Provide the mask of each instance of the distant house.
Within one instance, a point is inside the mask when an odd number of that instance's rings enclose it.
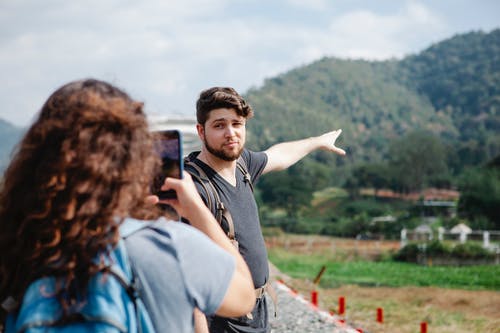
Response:
[[[415,204],[416,213],[430,223],[434,221],[437,217],[441,216],[448,217],[455,217],[456,215],[457,201],[430,200],[425,200],[421,201]]]
[[[430,226],[426,224],[422,224],[420,225],[414,229],[414,232],[420,234],[432,234],[432,230]]]
[[[431,228],[428,224],[421,224],[413,230],[413,237],[417,239],[412,239],[415,240],[432,240],[433,238],[433,232]]]
[[[472,229],[463,223],[461,223],[454,226],[454,227],[450,229],[450,233],[453,234],[468,234],[472,233]]]
[[[455,225],[450,231],[449,233],[455,235],[459,235],[459,238],[461,243],[465,243],[467,239],[468,235],[472,233],[472,229],[466,225],[462,223]]]

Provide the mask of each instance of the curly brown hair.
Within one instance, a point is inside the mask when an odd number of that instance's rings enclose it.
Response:
[[[230,87],[212,87],[201,92],[196,104],[197,112],[197,122],[203,126],[208,119],[210,112],[215,109],[222,108],[234,109],[237,114],[247,119],[253,118],[253,110],[249,104],[247,104],[243,97],[236,92],[236,90]]]
[[[153,152],[151,136],[143,110],[143,104],[132,100],[126,93],[108,83],[91,79],[68,83],[54,92],[44,104],[37,119],[29,129],[17,148],[12,160],[4,175],[0,197],[0,302],[9,296],[20,299],[30,282],[45,276],[57,276],[60,280],[59,298],[65,309],[77,296],[77,286],[86,286],[91,276],[102,268],[103,262],[98,263],[94,260],[101,253],[107,253],[119,240],[118,227],[124,217],[153,218],[157,214],[144,200],[148,194],[152,176],[160,162]]]

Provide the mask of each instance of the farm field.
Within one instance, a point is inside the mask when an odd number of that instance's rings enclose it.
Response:
[[[487,332],[500,333],[500,266],[442,267],[428,267],[387,261],[388,253],[399,248],[399,243],[395,242],[347,240],[327,237],[287,235],[267,240],[270,260],[278,269],[275,277],[280,278],[307,298],[315,287],[318,291],[320,308],[337,312],[339,296],[345,297],[346,303],[345,319],[355,327],[362,327],[365,332],[419,332],[421,321],[428,322],[428,332],[465,332]],[[317,288],[312,282],[322,266],[327,266]],[[383,308],[384,320],[382,324],[376,321],[376,308]]]

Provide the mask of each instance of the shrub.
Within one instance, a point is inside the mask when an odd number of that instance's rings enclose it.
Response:
[[[428,243],[426,247],[426,253],[428,256],[435,257],[447,257],[451,252],[450,248],[443,243],[439,241],[433,241],[429,243]]]
[[[419,245],[416,243],[409,243],[402,248],[396,253],[394,254],[393,259],[397,261],[412,262],[416,262],[419,251]]]
[[[463,244],[459,244],[451,248],[444,243],[439,241],[433,241],[426,244],[410,243],[405,246],[392,256],[395,261],[414,262],[418,262],[420,256],[424,255],[424,245],[425,247],[425,252],[426,256],[433,258],[468,260],[479,260],[484,259],[488,260],[494,258],[494,254],[484,248],[479,244],[471,242]]]
[[[494,257],[493,253],[484,248],[480,245],[476,243],[469,242],[467,243],[457,245],[453,248],[451,252],[452,256],[457,258],[464,259],[490,259]]]

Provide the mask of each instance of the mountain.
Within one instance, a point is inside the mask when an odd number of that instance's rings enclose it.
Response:
[[[8,164],[10,159],[10,156],[15,145],[20,139],[23,133],[22,129],[15,126],[4,120],[0,119],[0,172],[2,172]]]
[[[379,61],[350,60],[327,57],[266,80],[262,87],[251,89],[244,95],[255,111],[255,118],[248,123],[248,140],[250,149],[264,149],[277,142],[302,138],[319,134],[337,128],[343,129],[338,145],[348,151],[346,158],[339,158],[331,154],[320,152],[314,153],[305,164],[317,162],[334,170],[343,172],[339,178],[348,174],[353,166],[365,163],[377,163],[386,161],[391,157],[390,146],[401,137],[416,130],[422,130],[437,136],[446,147],[450,169],[459,171],[468,166],[482,165],[500,154],[500,28],[487,33],[479,31],[454,36],[431,46],[419,53],[399,60]],[[13,147],[22,134],[22,130],[0,119],[0,168],[5,167]]]
[[[379,61],[349,60],[333,58],[326,58],[266,80],[262,87],[249,90],[245,96],[255,111],[255,118],[249,122],[249,147],[256,149],[265,148],[276,142],[301,138],[320,134],[331,129],[342,128],[343,132],[338,146],[347,148],[349,158],[340,163],[348,164],[374,163],[388,159],[390,143],[404,134],[417,130],[423,130],[438,136],[455,157],[455,164],[464,166],[483,163],[500,153],[500,90],[500,28],[489,33],[475,32],[458,35],[431,46],[419,54],[408,56],[401,60]],[[333,158],[323,154],[315,154],[314,158],[333,162]]]
[[[416,83],[418,91],[430,100],[437,113],[443,113],[450,116],[458,133],[458,141],[457,152],[464,164],[481,164],[499,154],[500,144],[500,28],[488,34],[481,32],[474,32],[457,36],[432,46],[420,54],[409,57],[402,61],[402,67],[407,70],[410,78]]]

